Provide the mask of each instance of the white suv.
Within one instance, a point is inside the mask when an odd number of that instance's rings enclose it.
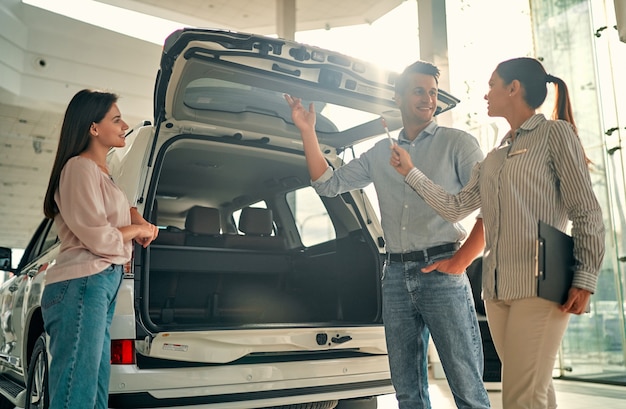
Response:
[[[125,273],[112,326],[112,370],[110,388],[110,408],[192,407],[197,408],[288,408],[376,407],[376,395],[392,393],[381,314],[380,274],[385,245],[376,213],[362,190],[330,198],[320,197],[312,190],[298,130],[294,127],[283,92],[304,98],[318,107],[317,132],[330,165],[341,166],[340,155],[357,142],[383,134],[382,115],[392,131],[402,125],[393,97],[395,74],[337,53],[280,39],[216,30],[187,29],[174,32],[165,42],[154,95],[154,124],[146,122],[129,131],[126,148],[112,151],[108,160],[114,179],[141,212],[161,229],[158,239],[146,249],[137,246]],[[46,343],[39,304],[47,267],[53,264],[59,248],[53,222],[44,219],[28,247],[14,276],[2,285],[0,320],[0,407],[47,408],[47,364]],[[441,91],[439,112],[455,105],[458,100]]]

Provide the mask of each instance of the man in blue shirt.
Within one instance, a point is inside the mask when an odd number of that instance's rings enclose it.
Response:
[[[459,242],[467,236],[462,227],[444,220],[413,191],[389,163],[391,153],[388,140],[381,140],[361,156],[334,170],[329,166],[320,148],[315,131],[316,115],[312,104],[305,110],[299,98],[284,95],[292,111],[292,119],[300,131],[312,184],[320,196],[332,196],[374,184],[378,197],[387,255],[382,277],[383,305],[383,318],[392,379],[400,409],[431,408],[428,391],[427,348],[430,334],[436,347],[447,379],[458,408],[490,408],[490,403],[482,381],[483,365],[482,343],[470,285],[464,270],[484,247],[482,220],[478,219],[470,235],[459,250]],[[476,139],[466,132],[437,125],[433,120],[437,104],[439,69],[430,63],[418,61],[406,68],[395,82],[395,99],[402,115],[403,127],[397,142],[410,153],[412,159],[429,178],[452,193],[456,193],[468,182],[472,167],[484,158]]]

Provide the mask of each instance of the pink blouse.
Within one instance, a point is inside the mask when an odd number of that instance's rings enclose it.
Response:
[[[117,187],[111,178],[102,171],[93,160],[77,156],[68,160],[61,172],[59,188],[55,194],[55,201],[59,209],[54,221],[58,228],[61,249],[55,264],[47,270],[46,279],[47,284],[82,277],[99,273],[112,264],[124,264],[130,260],[132,249],[132,240],[124,242],[121,232],[116,228],[131,225],[130,205],[123,191]]]

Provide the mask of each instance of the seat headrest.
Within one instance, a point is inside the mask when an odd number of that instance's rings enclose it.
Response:
[[[264,235],[268,236],[271,235],[273,227],[273,214],[271,209],[247,207],[242,209],[239,221],[239,230],[248,235],[255,235],[260,236]]]
[[[185,229],[190,232],[195,234],[216,235],[220,235],[220,218],[218,209],[200,206],[194,206],[188,210],[185,222]]]

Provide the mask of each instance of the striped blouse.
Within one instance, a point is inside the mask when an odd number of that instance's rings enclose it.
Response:
[[[470,181],[458,194],[452,195],[431,181],[420,170],[413,168],[404,180],[424,198],[426,202],[450,222],[460,220],[480,207],[484,223],[486,244],[483,262],[483,298],[509,300],[536,296],[535,263],[535,246],[539,219],[565,232],[569,220],[571,220],[576,264],[573,286],[594,292],[604,253],[605,233],[600,205],[594,194],[581,143],[570,124],[564,121],[547,120],[542,114],[536,114],[523,123],[513,136],[509,132],[498,148],[491,151],[482,162],[475,166]]]

